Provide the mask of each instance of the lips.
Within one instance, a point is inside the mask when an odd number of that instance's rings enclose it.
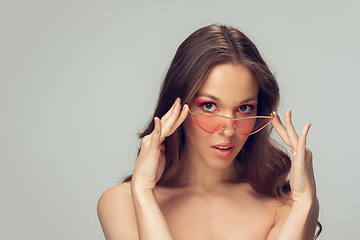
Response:
[[[223,143],[217,144],[212,146],[214,153],[220,157],[226,157],[230,156],[235,146],[233,143],[229,142],[227,143]]]

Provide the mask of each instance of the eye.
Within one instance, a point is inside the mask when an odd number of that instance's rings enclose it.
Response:
[[[254,107],[255,106],[249,105],[243,105],[239,107],[238,110],[238,111],[242,113],[249,114],[253,111]]]
[[[206,102],[199,105],[199,107],[201,107],[204,111],[209,112],[213,112],[217,110],[216,104],[211,102]]]

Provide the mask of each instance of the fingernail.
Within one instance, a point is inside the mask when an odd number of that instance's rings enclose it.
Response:
[[[183,112],[185,110],[187,105],[185,103],[182,108]]]
[[[288,114],[291,118],[292,113],[290,109],[288,109]]]
[[[273,116],[274,114],[275,118],[279,119],[279,116],[276,111],[273,111]]]
[[[180,102],[181,100],[178,96],[176,99],[176,102]]]

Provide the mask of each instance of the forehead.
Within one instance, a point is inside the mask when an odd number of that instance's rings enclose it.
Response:
[[[255,79],[253,74],[250,69],[249,69],[243,65],[237,64],[232,64],[228,63],[215,66],[213,69],[212,69],[197,93],[197,96],[208,95],[213,96],[217,98],[222,102],[231,104],[232,103],[237,104],[247,99],[257,99],[259,88],[259,86]]]

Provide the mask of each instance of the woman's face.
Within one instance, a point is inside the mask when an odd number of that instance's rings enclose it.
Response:
[[[238,64],[222,64],[214,67],[210,72],[208,76],[195,96],[189,104],[190,111],[198,113],[204,112],[217,114],[233,118],[249,115],[251,116],[256,115],[257,111],[258,95],[259,87],[251,71],[245,66]],[[183,125],[185,133],[185,143],[184,150],[187,157],[195,158],[215,169],[224,169],[230,166],[233,161],[242,148],[248,137],[237,131],[233,125],[229,125],[219,132],[209,133],[201,129],[189,114]]]

